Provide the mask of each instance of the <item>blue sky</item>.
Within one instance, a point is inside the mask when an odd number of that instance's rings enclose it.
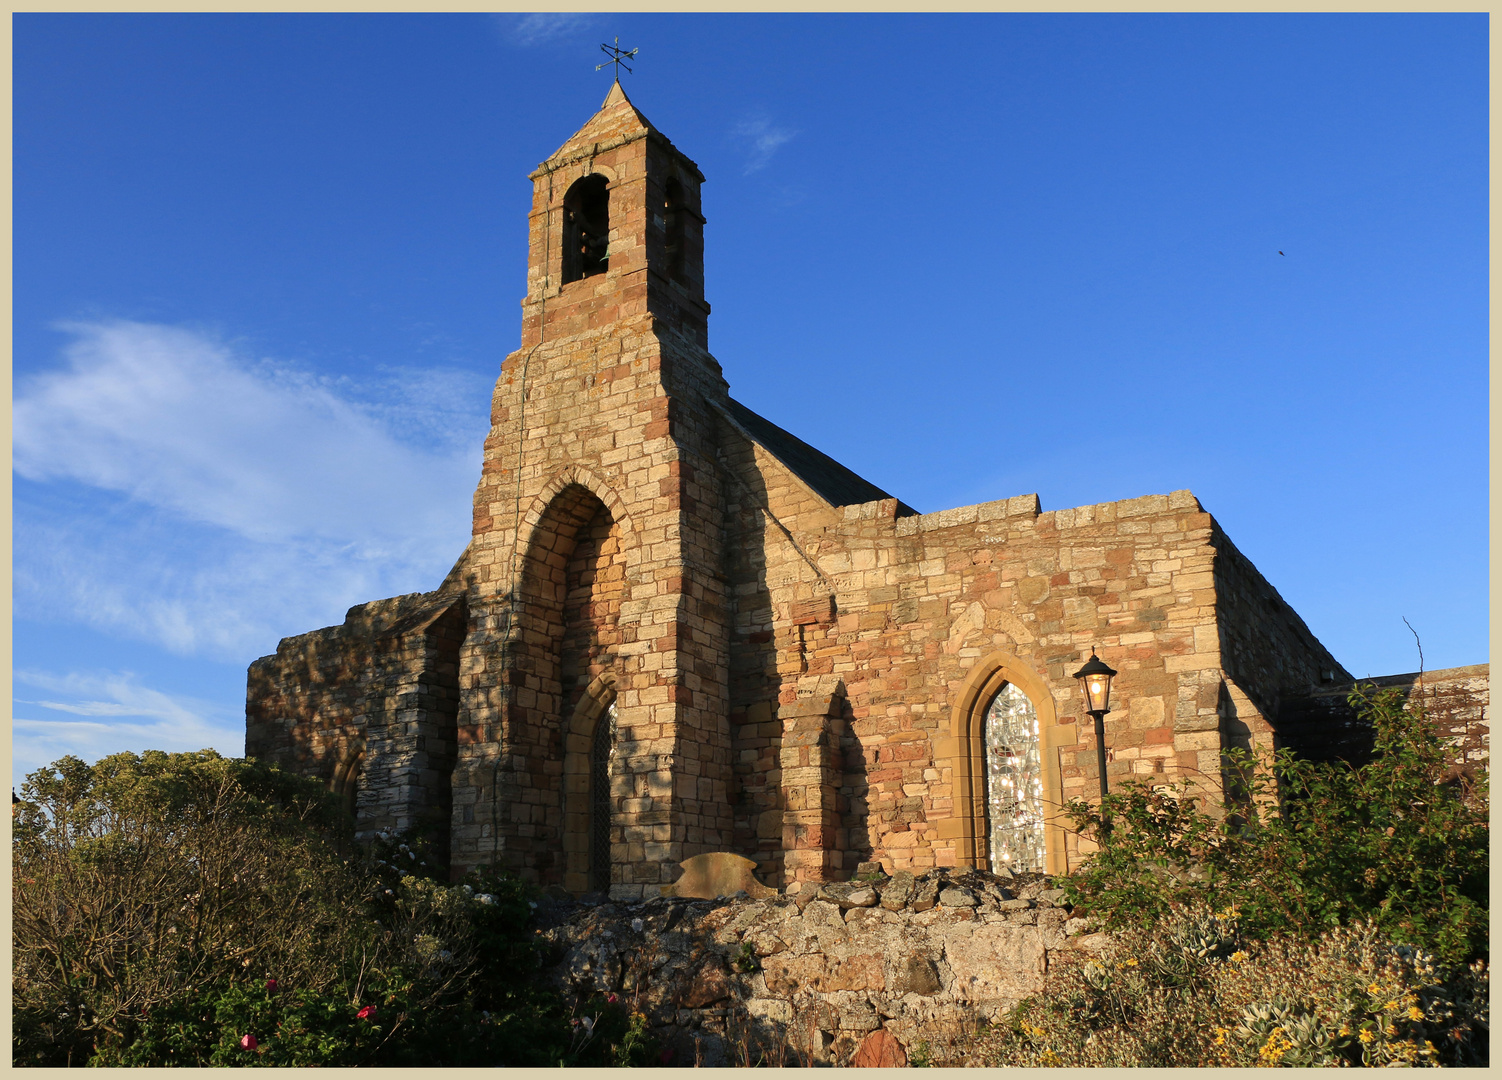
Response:
[[[59,757],[151,748],[243,751],[244,668],[286,636],[340,621],[351,603],[434,587],[463,548],[493,379],[518,340],[530,171],[595,111],[609,86],[597,45],[614,37],[641,50],[623,82],[638,107],[703,169],[711,345],[737,397],[925,512],[1037,491],[1046,510],[1189,488],[1347,668],[1362,676],[1415,669],[1414,624],[1430,669],[1487,660],[1487,24],[1485,15],[468,16],[18,15],[14,17],[14,775]]]

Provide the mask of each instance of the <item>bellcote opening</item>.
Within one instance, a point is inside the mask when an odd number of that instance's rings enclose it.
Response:
[[[682,186],[676,178],[670,177],[665,184],[664,193],[665,253],[665,272],[669,277],[682,278],[684,258],[684,200]]]
[[[608,266],[609,220],[609,203],[608,182],[603,175],[591,174],[575,182],[564,196],[563,284],[606,272]]]

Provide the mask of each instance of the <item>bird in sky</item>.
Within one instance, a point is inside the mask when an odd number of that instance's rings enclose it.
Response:
[[[1284,255],[1284,252],[1280,250],[1278,253],[1280,256]]]

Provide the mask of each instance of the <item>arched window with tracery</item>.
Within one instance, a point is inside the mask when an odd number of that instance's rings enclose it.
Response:
[[[608,268],[609,220],[609,203],[608,180],[601,174],[590,174],[575,182],[565,195],[563,203],[564,230],[563,239],[563,280],[565,284],[605,272]]]
[[[940,837],[953,838],[955,858],[961,865],[1018,872],[1066,873],[1069,866],[1058,747],[1073,740],[1074,726],[1061,728],[1049,682],[1031,663],[1010,652],[999,649],[976,660],[958,687],[953,700],[948,737],[935,740],[935,767],[953,777],[953,819],[940,825]]]
[[[613,700],[597,720],[591,746],[590,763],[590,888],[607,892],[611,884],[611,841],[612,807],[611,791],[616,755],[617,710]]]
[[[1014,872],[1042,871],[1046,869],[1043,761],[1039,720],[1032,702],[1015,684],[1008,682],[995,695],[986,711],[983,729],[985,760],[985,792],[988,858],[992,872],[1004,867]]]

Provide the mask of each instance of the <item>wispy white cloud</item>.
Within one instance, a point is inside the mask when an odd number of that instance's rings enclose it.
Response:
[[[452,505],[478,478],[478,446],[469,454],[427,454],[395,439],[378,419],[315,378],[267,364],[251,365],[211,337],[181,328],[128,322],[64,324],[75,340],[65,349],[66,368],[26,380],[14,404],[14,468],[24,478],[39,481],[66,479],[119,493],[183,517],[265,541],[311,536],[347,539],[409,532],[404,520],[426,519]]]
[[[15,514],[15,598],[19,616],[77,622],[186,653],[242,659],[271,649],[279,637],[336,621],[351,603],[434,587],[468,540],[470,496],[477,478],[488,401],[481,380],[468,373],[391,370],[361,386],[326,380],[244,355],[212,336],[176,327],[114,322],[72,324],[63,367],[21,383],[14,406],[14,465],[19,478]]]
[[[744,173],[748,174],[760,170],[769,164],[776,151],[796,135],[796,131],[776,126],[769,116],[762,114],[749,117],[737,124],[733,131],[734,136],[744,141],[747,157]]]
[[[70,754],[91,762],[113,753],[154,749],[176,752],[213,748],[230,757],[243,753],[244,735],[243,716],[219,705],[187,697],[170,695],[141,685],[134,674],[123,672],[61,674],[35,670],[18,670],[13,674],[16,684],[41,691],[47,698],[16,698],[12,729],[12,780],[17,786],[25,775]]]
[[[494,16],[512,41],[525,46],[545,44],[582,32],[597,18],[593,13],[564,12],[551,13],[499,14]]]

